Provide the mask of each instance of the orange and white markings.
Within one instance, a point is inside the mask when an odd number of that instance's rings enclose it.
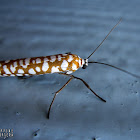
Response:
[[[44,62],[48,62],[49,60],[46,56],[44,59]]]
[[[56,57],[57,56],[53,55],[51,56],[50,57],[50,62],[55,62],[56,61]]]
[[[70,63],[73,59],[73,56],[71,55],[69,55],[68,63],[69,61]]]
[[[23,74],[16,74],[16,76],[23,76]],[[10,76],[11,76],[11,75],[10,74]]]
[[[36,59],[36,64],[37,64],[41,63],[41,59],[39,58]]]
[[[26,58],[25,61],[25,66],[24,64],[20,66],[24,67],[22,68],[27,68],[28,65],[30,65],[30,58]]]
[[[68,66],[68,61],[67,60],[63,60],[61,65],[61,69],[64,71],[66,71],[66,70]]]
[[[36,74],[35,70],[32,68],[30,68],[28,72],[30,73],[28,74],[35,75]]]
[[[58,61],[61,61],[61,55],[58,55]]]
[[[10,65],[10,69],[12,73],[15,73],[16,69],[17,68],[12,65]]]
[[[41,71],[40,67],[37,67],[34,69],[38,72],[40,72]]]
[[[51,70],[51,73],[61,72],[59,70],[59,66],[55,66],[57,67],[53,66]]]
[[[16,71],[16,67],[19,65],[17,65],[17,61],[16,61],[12,64],[14,65],[10,65],[10,70],[12,73],[13,75]]]
[[[12,76],[16,76],[13,74],[9,75]]]
[[[10,60],[6,60],[5,63],[11,62],[10,61]]]
[[[66,74],[70,74],[74,72],[72,71],[67,71]]]
[[[19,60],[19,65],[22,66],[23,66],[23,60]]]
[[[16,60],[13,64],[15,68],[16,67],[19,65],[17,65],[17,61]]]
[[[35,60],[32,60],[32,63],[35,64]]]
[[[46,72],[49,68],[49,66],[48,62],[44,62],[42,67],[42,71]]]
[[[82,59],[78,56],[73,54],[57,54],[59,55],[54,55],[42,57],[38,57],[21,59],[14,60],[2,61],[0,63],[0,76],[23,76],[36,75],[40,75],[50,73],[65,73],[69,74],[75,71],[84,65],[84,61],[86,61]]]
[[[83,66],[85,63],[88,67],[88,59],[83,60],[85,59],[79,59],[79,67],[83,67]]]
[[[77,70],[77,65],[73,63],[72,66],[72,70]]]
[[[20,74],[24,74],[24,70],[22,69],[18,69],[18,73]]]
[[[11,74],[11,73],[7,67],[7,65],[5,65],[4,64],[3,69],[6,75],[7,74]]]

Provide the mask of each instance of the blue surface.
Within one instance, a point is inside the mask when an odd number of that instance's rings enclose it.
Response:
[[[130,76],[112,68],[96,64],[92,64],[85,70],[81,69],[73,74],[86,80],[94,91],[107,100],[107,103],[103,103],[92,94],[80,81],[74,80],[58,95],[53,105],[50,116],[50,120],[47,120],[45,116],[55,92],[66,82],[68,78],[57,74],[37,76],[24,80],[12,77],[0,78],[0,129],[8,128],[14,130],[14,137],[8,139],[13,140],[23,139],[60,140],[92,140],[94,137],[97,140],[139,140],[140,136],[140,89],[140,80]],[[19,0],[0,0],[0,60],[12,59],[30,57],[43,56],[60,53],[71,52],[76,54],[85,59],[99,44],[110,30],[118,21],[122,17],[122,21],[98,50],[90,59],[112,64],[136,74],[140,76],[140,46],[140,15],[139,0],[128,1],[94,0],[70,0],[58,0],[42,0],[38,1],[32,0],[25,1]],[[37,136],[33,135],[37,130]]]

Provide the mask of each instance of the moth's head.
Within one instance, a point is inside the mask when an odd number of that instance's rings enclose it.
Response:
[[[85,69],[86,69],[86,68],[88,65],[88,59],[84,59],[83,61],[84,61],[82,68]]]

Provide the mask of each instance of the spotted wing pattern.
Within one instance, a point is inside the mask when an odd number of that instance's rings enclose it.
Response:
[[[57,73],[64,72],[68,74],[69,74],[76,71],[78,68],[83,66],[84,62],[85,61],[78,56],[74,54],[56,54],[58,55],[54,55],[42,57],[37,57],[20,59],[3,61],[0,61],[0,76],[25,76],[36,75],[40,75],[50,73]]]

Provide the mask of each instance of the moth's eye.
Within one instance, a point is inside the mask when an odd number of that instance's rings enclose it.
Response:
[[[83,65],[83,67],[81,68],[86,69],[87,65]]]

